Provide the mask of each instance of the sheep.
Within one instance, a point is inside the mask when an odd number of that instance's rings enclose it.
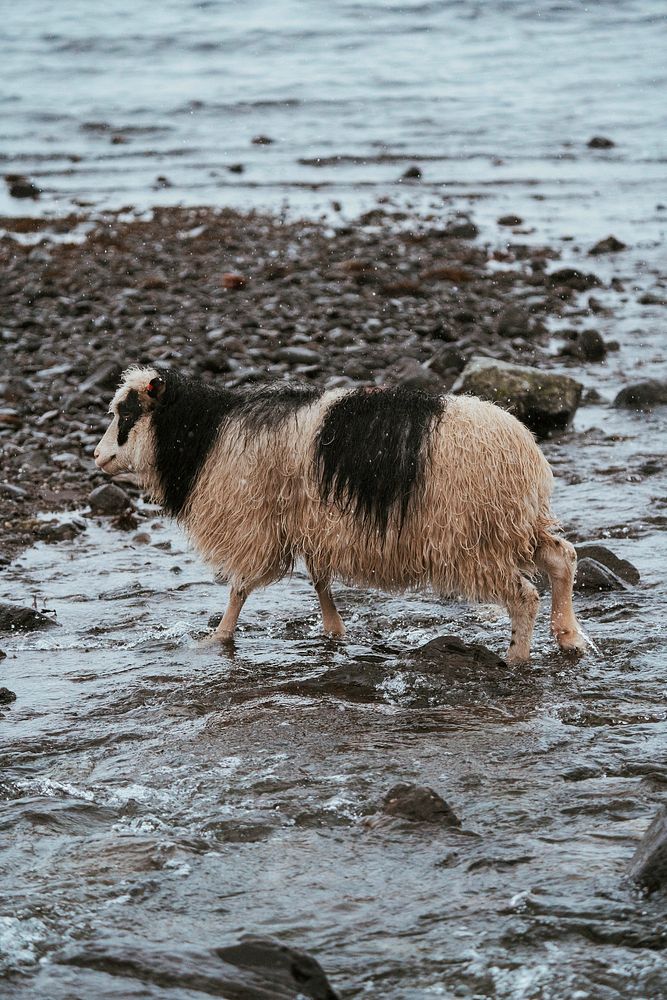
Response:
[[[231,587],[228,605],[213,639],[231,641],[247,595],[287,575],[299,558],[304,561],[318,597],[325,635],[339,638],[346,632],[331,592],[332,579],[392,591],[430,587],[438,596],[499,603],[508,608],[512,632],[506,662],[527,662],[540,597],[531,579],[541,570],[550,579],[552,591],[551,629],[560,649],[580,654],[587,646],[573,610],[572,589],[577,557],[573,546],[557,534],[558,525],[549,508],[554,476],[530,432],[508,412],[472,396],[435,396],[402,388],[325,389],[284,383],[237,388],[216,387],[174,371],[135,366],[126,370],[109,408],[112,420],[94,453],[97,467],[110,475],[132,470],[155,500],[180,522],[202,556]]]

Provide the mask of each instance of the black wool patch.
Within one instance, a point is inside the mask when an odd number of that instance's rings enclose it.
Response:
[[[168,371],[164,375],[165,389],[151,413],[155,432],[157,470],[164,496],[164,508],[175,517],[181,516],[188,497],[219,434],[238,430],[247,441],[263,429],[276,429],[300,409],[316,400],[322,391],[307,386],[283,385],[229,389],[214,387],[207,383]]]
[[[137,390],[131,389],[125,398],[118,403],[118,425],[117,442],[119,446],[123,446],[127,441],[131,430],[145,411],[142,408]]]
[[[234,406],[234,394],[229,390],[213,388],[209,385],[173,372],[163,374],[165,390],[152,411],[152,419],[155,437],[157,471],[164,497],[164,508],[177,518],[182,512],[189,494],[217,437],[221,425],[228,417]]]
[[[411,500],[422,484],[425,464],[428,460],[430,435],[434,424],[443,414],[445,399],[417,391],[396,389],[362,389],[351,392],[332,405],[326,414],[316,440],[315,457],[321,498],[324,503],[333,503],[345,512],[349,511],[369,530],[375,530],[384,536],[391,517],[395,517],[398,528],[402,527]]]

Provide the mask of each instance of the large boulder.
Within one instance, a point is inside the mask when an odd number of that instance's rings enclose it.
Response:
[[[667,887],[667,807],[663,806],[649,826],[630,863],[629,874],[634,880],[650,892]]]
[[[636,567],[627,560],[619,558],[607,547],[597,542],[586,542],[575,545],[578,561],[588,559],[605,567],[627,584],[635,585],[640,582],[640,574]]]
[[[468,393],[492,402],[511,412],[536,434],[543,437],[551,432],[566,429],[580,401],[583,387],[579,382],[570,377],[484,357],[474,357],[465,368],[452,388],[452,392],[459,394]]]

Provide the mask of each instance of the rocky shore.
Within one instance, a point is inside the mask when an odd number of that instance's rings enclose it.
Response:
[[[111,212],[92,221],[76,215],[54,222],[25,218],[0,220],[5,232],[0,247],[3,366],[0,375],[1,518],[4,528],[0,557],[4,562],[36,538],[71,537],[77,526],[44,525],[34,514],[83,507],[91,490],[102,482],[90,457],[106,421],[106,407],[124,366],[138,362],[180,366],[207,379],[222,379],[229,384],[276,378],[295,378],[332,386],[359,382],[403,382],[432,391],[449,391],[471,357],[479,355],[544,369],[553,366],[547,323],[570,313],[594,316],[601,308],[593,292],[602,283],[594,273],[559,267],[557,250],[527,246],[510,230],[501,250],[482,244],[470,218],[410,220],[390,207],[379,206],[352,225],[333,229],[322,223],[225,210],[158,208],[147,218]],[[594,330],[587,335],[569,332],[561,350],[573,366],[601,360],[609,347]]]

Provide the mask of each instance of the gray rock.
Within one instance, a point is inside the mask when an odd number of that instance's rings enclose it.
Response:
[[[512,214],[508,214],[497,218],[497,224],[506,227],[515,227],[523,224],[523,219],[516,215]]]
[[[516,306],[510,306],[502,311],[498,317],[496,328],[498,335],[505,338],[520,337],[525,338],[531,336],[532,325],[530,316],[523,308]]]
[[[7,705],[13,703],[17,698],[16,694],[12,691],[5,687],[0,687],[0,705]]]
[[[648,828],[633,857],[630,862],[629,869],[630,877],[650,892],[667,887],[667,807],[663,806],[658,813]]]
[[[614,400],[614,407],[630,409],[642,412],[650,412],[655,406],[667,405],[667,382],[654,379],[650,379],[627,386],[618,393]]]
[[[415,822],[424,822],[457,827],[461,827],[461,821],[445,800],[440,795],[430,788],[408,783],[399,783],[392,787],[386,794],[383,801],[383,812],[388,815],[395,816]]]
[[[242,936],[239,944],[216,949],[217,955],[225,962],[238,968],[250,970],[263,975],[270,981],[274,981],[282,987],[296,990],[298,994],[316,1000],[337,1000],[338,995],[332,988],[320,964],[308,954],[271,938],[250,935]]]
[[[462,220],[460,221],[454,221],[448,224],[443,234],[446,237],[461,239],[475,239],[479,234],[479,229],[476,224],[468,220]]]
[[[632,585],[637,585],[640,581],[640,574],[634,565],[627,560],[619,558],[605,546],[595,542],[587,542],[575,546],[578,559],[582,561],[585,557],[593,560],[612,571],[620,579]]]
[[[574,589],[578,591],[610,591],[627,589],[624,581],[604,565],[589,557],[584,557],[578,561]]]
[[[579,382],[567,376],[542,371],[538,369],[477,356],[470,361],[452,388],[452,392],[457,394],[468,393],[490,401],[511,412],[538,436],[545,436],[553,431],[562,430],[568,426],[579,403],[583,387]]]
[[[0,483],[0,495],[12,499],[20,499],[26,497],[28,494],[26,490],[13,484],[5,483]]]
[[[105,515],[115,515],[132,506],[129,496],[119,487],[114,484],[106,483],[96,488],[89,494],[88,501],[93,513]]]
[[[20,632],[39,631],[54,627],[58,624],[49,617],[31,608],[0,602],[0,632]]]

